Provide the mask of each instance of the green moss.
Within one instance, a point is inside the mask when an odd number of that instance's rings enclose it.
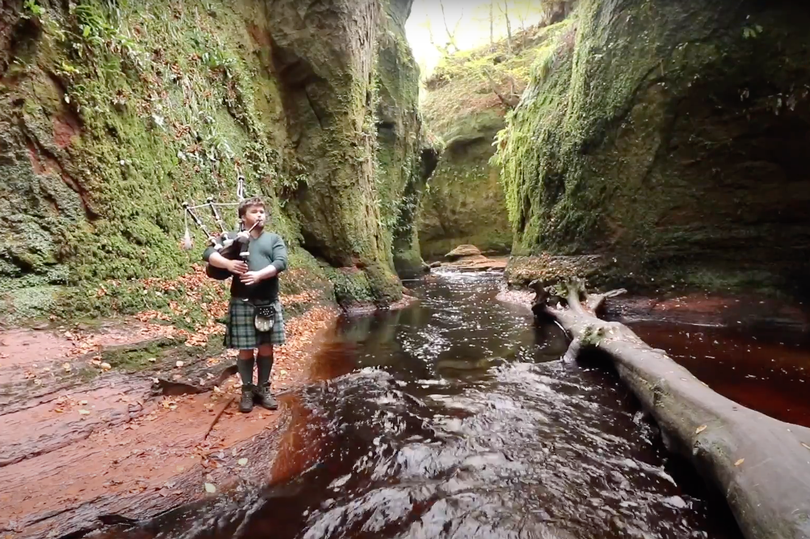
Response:
[[[409,276],[420,270],[422,263],[418,248],[419,242],[415,221],[427,178],[422,169],[421,153],[425,145],[425,137],[418,108],[418,68],[405,38],[404,17],[396,10],[402,8],[401,3],[392,2],[386,5],[387,15],[377,57],[375,89],[377,93],[375,117],[377,128],[375,159],[376,179],[379,195],[378,204],[385,248],[391,252],[391,262],[399,275]],[[390,276],[370,275],[371,283],[379,283],[380,289],[378,295],[398,300],[401,295],[392,289]]]
[[[512,233],[506,213],[503,191],[499,182],[497,170],[490,165],[489,161],[494,151],[490,142],[501,125],[502,119],[496,118],[495,123],[471,122],[479,126],[480,131],[459,133],[452,143],[448,144],[430,180],[428,192],[424,197],[419,219],[421,253],[426,259],[440,257],[461,244],[473,244],[483,251],[508,252],[512,242]]]
[[[101,355],[102,361],[106,362],[114,369],[130,373],[146,370],[154,367],[160,357],[176,348],[177,342],[171,339],[166,339],[152,342],[145,345],[134,347],[128,347],[121,349],[104,351]]]
[[[771,96],[779,94],[797,104],[800,98],[794,91],[797,80],[810,81],[810,72],[800,62],[808,41],[796,32],[795,11],[774,5],[747,18],[734,10],[689,1],[665,6],[640,0],[627,3],[607,17],[605,4],[595,1],[581,2],[577,13],[538,56],[520,106],[507,118],[508,127],[499,134],[496,165],[500,167],[516,254],[563,254],[602,253],[616,260],[615,277],[652,287],[669,286],[722,290],[749,287],[780,288],[799,283],[796,261],[807,258],[802,212],[785,209],[791,205],[776,192],[798,193],[801,179],[789,172],[790,150],[774,159],[770,145],[779,143],[762,133],[791,131],[798,120],[793,110]],[[789,234],[791,248],[776,247],[772,238]],[[765,30],[752,34],[743,30],[757,25]],[[759,66],[752,77],[751,65]]]
[[[356,303],[373,302],[375,298],[374,292],[371,288],[367,275],[363,272],[358,270],[349,268],[341,269],[328,268],[327,273],[334,286],[335,297],[338,303],[344,307],[349,307]]]
[[[495,151],[493,142],[505,123],[505,118],[528,83],[532,66],[554,49],[557,37],[565,30],[567,24],[556,24],[516,34],[511,52],[505,41],[473,51],[459,53],[444,59],[426,82],[427,91],[424,102],[425,117],[445,148],[438,165],[430,180],[428,193],[424,198],[420,216],[420,242],[422,255],[427,258],[437,258],[463,243],[471,243],[486,251],[506,253],[512,246],[512,229],[509,223],[503,189],[498,180],[498,167],[489,163]]]
[[[247,176],[249,192],[262,192],[278,207],[272,185],[266,179],[275,175],[278,152],[270,144],[279,136],[268,129],[273,126],[260,120],[262,110],[273,109],[274,83],[254,60],[242,52],[252,42],[237,11],[222,7],[214,18],[202,3],[124,2],[113,13],[103,1],[83,0],[68,10],[49,9],[33,65],[8,99],[23,100],[23,132],[28,139],[28,149],[17,148],[17,163],[31,161],[34,170],[1,168],[0,173],[17,181],[0,200],[19,206],[10,212],[19,216],[11,230],[20,241],[0,245],[0,259],[12,260],[5,273],[23,272],[46,276],[54,265],[69,266],[69,284],[91,287],[108,279],[127,280],[149,277],[171,278],[186,272],[191,261],[199,260],[201,246],[189,254],[177,248],[183,229],[181,203],[189,197],[201,202],[208,193],[232,199],[238,168]],[[149,303],[118,298],[124,308],[138,308]],[[65,310],[98,305],[83,302],[64,305]],[[280,228],[290,228],[281,215]],[[22,193],[27,203],[16,203]]]
[[[261,3],[194,0],[187,2],[118,2],[114,9],[104,0],[83,0],[48,6],[41,20],[43,30],[18,47],[19,57],[8,70],[14,81],[0,93],[0,212],[15,218],[0,221],[0,285],[5,303],[16,302],[36,286],[49,291],[49,301],[19,302],[19,318],[48,313],[66,317],[131,313],[148,309],[166,310],[175,301],[190,311],[176,322],[189,327],[203,319],[200,307],[188,302],[182,287],[159,295],[149,279],[174,280],[200,259],[203,239],[189,252],[177,249],[185,228],[180,204],[189,198],[200,203],[209,193],[221,199],[233,199],[237,174],[245,173],[248,193],[260,193],[268,200],[274,218],[273,227],[288,241],[291,271],[281,279],[285,295],[317,289],[325,299],[336,293],[319,261],[338,267],[358,267],[367,275],[361,287],[343,287],[382,305],[401,297],[393,266],[417,263],[419,241],[413,224],[425,181],[418,155],[425,143],[418,108],[418,70],[403,35],[408,2],[384,2],[385,15],[351,19],[378,22],[376,44],[357,41],[363,33],[341,21],[361,9],[382,7],[347,4],[346,11],[300,29],[291,27],[288,15],[298,11],[296,2],[282,0],[270,10]],[[205,297],[217,297],[223,289],[213,281]],[[369,52],[374,52],[373,73],[366,73]],[[284,69],[287,58],[303,71]],[[351,39],[358,47],[343,47]]]
[[[18,288],[0,293],[0,309],[3,313],[2,319],[5,324],[12,325],[19,325],[34,319],[46,319],[55,311],[60,302],[64,287],[49,285],[27,286]]]

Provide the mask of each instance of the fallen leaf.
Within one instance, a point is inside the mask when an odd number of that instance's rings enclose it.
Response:
[[[696,429],[696,434],[698,434],[704,431],[707,427],[706,425],[702,425]]]
[[[742,458],[737,461],[736,461],[734,465],[736,466],[740,466],[744,461],[746,459]]]
[[[247,465],[248,461],[248,459],[246,458],[242,458],[237,461],[237,462],[240,466],[244,466]]]
[[[90,413],[90,411],[82,409],[80,409],[79,412],[80,415],[89,415]]]
[[[205,483],[204,487],[207,493],[215,493],[216,491],[216,486],[210,483]]]

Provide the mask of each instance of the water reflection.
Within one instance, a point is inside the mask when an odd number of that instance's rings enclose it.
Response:
[[[648,321],[632,323],[629,327],[652,346],[662,348],[675,360],[717,392],[735,401],[780,420],[810,427],[810,400],[806,396],[810,386],[810,344],[807,340],[807,335],[777,327],[760,328],[755,335],[748,329],[732,327],[705,327]]]
[[[528,311],[497,303],[498,278],[460,274],[414,285],[422,302],[406,310],[342,322],[317,361],[335,361],[336,380],[300,391],[294,398],[307,417],[286,449],[299,472],[277,477],[276,483],[260,492],[245,490],[240,502],[224,503],[152,525],[159,537],[381,538],[385,537],[612,538],[737,538],[736,527],[726,514],[680,488],[662,453],[653,428],[644,422],[626,391],[606,371],[558,362],[568,343],[556,327],[535,328]]]

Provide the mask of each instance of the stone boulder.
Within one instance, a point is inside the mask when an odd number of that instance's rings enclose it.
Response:
[[[480,250],[476,246],[467,244],[465,245],[460,245],[455,248],[444,256],[450,261],[456,261],[463,258],[476,257],[481,257],[483,256]]]

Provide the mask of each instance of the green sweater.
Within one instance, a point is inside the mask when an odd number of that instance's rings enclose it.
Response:
[[[250,271],[259,271],[272,264],[279,273],[287,269],[287,249],[281,237],[274,233],[264,232],[257,238],[251,238],[249,244],[248,267]],[[255,300],[277,301],[279,296],[279,283],[277,275],[250,286],[244,284],[236,275],[232,279],[230,291],[232,298],[239,298]],[[214,247],[208,247],[203,254],[203,259],[207,262],[214,251]],[[229,237],[234,238],[237,233],[229,233]]]

